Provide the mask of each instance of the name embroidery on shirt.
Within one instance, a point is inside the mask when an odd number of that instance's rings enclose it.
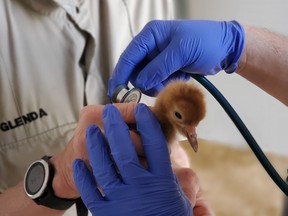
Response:
[[[45,109],[40,108],[38,112],[34,111],[26,114],[27,115],[23,115],[19,117],[18,117],[11,121],[3,122],[0,125],[0,129],[5,132],[6,131],[8,131],[24,125],[32,122],[38,119],[40,119],[48,115],[46,111],[43,110]]]

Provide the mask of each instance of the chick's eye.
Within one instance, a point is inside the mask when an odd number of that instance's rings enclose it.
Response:
[[[182,115],[178,112],[173,113],[175,114],[175,117],[181,120],[182,119]]]

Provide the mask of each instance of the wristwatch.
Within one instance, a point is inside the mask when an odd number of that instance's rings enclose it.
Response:
[[[61,210],[65,210],[72,206],[78,199],[68,199],[56,197],[52,186],[52,182],[54,177],[54,172],[55,174],[54,168],[50,162],[49,164],[49,156],[44,156],[43,158],[32,163],[27,170],[24,179],[24,187],[25,193],[39,205],[42,205],[54,209]]]

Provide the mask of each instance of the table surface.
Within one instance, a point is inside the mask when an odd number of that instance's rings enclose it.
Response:
[[[284,195],[278,188],[270,178],[248,146],[245,148],[235,148],[223,143],[199,139],[199,149],[196,154],[186,141],[181,141],[180,144],[188,155],[191,168],[196,172],[200,179],[201,185],[207,199],[215,211],[216,215],[223,216],[253,216],[257,215],[266,216],[280,216],[282,211],[283,205]],[[267,156],[276,169],[283,178],[286,178],[288,166],[288,157],[281,156],[267,153]]]

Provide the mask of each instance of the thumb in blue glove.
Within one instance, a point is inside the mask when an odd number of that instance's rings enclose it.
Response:
[[[241,25],[235,21],[230,22],[222,21],[190,20],[176,20],[172,21],[150,21],[144,28],[131,42],[121,56],[109,81],[109,89],[108,94],[111,98],[113,92],[118,85],[123,84],[127,84],[129,80],[134,86],[139,88],[148,95],[153,96],[163,88],[169,80],[177,78],[180,79],[186,79],[190,77],[188,73],[195,73],[203,75],[211,75],[215,74],[221,70],[225,70],[228,74],[234,72],[237,68],[240,57],[244,48],[245,34]]]
[[[105,134],[105,138],[99,128],[95,126],[88,127],[86,133],[86,140],[90,163],[92,169],[92,173],[81,159],[76,159],[73,164],[74,179],[83,201],[92,214],[96,216],[113,216],[118,215],[133,216],[137,215],[141,216],[152,215],[187,216],[193,215],[192,207],[179,185],[175,176],[172,170],[167,144],[158,122],[147,106],[139,104],[136,109],[135,114],[137,129],[140,133],[147,160],[148,168],[144,168],[140,163],[129,133],[129,128],[123,120],[117,108],[112,105],[108,105],[104,108],[103,115],[103,119]],[[109,145],[113,159],[110,156],[107,144]],[[117,170],[114,169],[116,164]]]

